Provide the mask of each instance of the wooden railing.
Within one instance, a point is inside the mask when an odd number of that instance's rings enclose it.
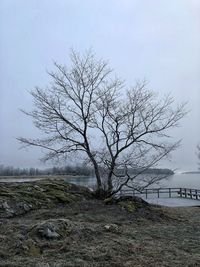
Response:
[[[193,199],[200,200],[200,189],[179,188],[149,188],[141,191],[136,190],[132,189],[124,189],[120,191],[118,195],[120,196],[124,196],[124,195],[128,196],[132,196],[139,195],[145,196],[145,198],[148,198],[149,195],[153,195],[159,198],[162,197],[169,197],[167,198],[177,197],[188,198]]]

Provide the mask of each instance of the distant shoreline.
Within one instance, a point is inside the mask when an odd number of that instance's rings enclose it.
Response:
[[[200,174],[200,171],[185,171],[187,172],[182,172],[182,174]]]
[[[79,175],[38,175],[32,176],[24,175],[22,176],[0,176],[0,183],[4,183],[19,182],[34,182],[36,181],[48,179],[49,180],[68,180],[68,179],[80,177]],[[85,176],[80,176],[83,177]]]

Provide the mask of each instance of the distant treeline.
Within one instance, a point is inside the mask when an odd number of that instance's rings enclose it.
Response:
[[[54,167],[45,169],[31,168],[16,168],[16,167],[0,165],[0,176],[25,176],[46,175],[80,175],[89,176],[94,175],[94,173],[93,168],[82,165],[73,165],[75,166],[69,165],[61,167]],[[175,173],[172,170],[168,169],[151,168],[142,170],[144,169],[138,168],[140,169],[132,169],[129,173],[135,174],[140,173],[140,172],[144,174],[154,174],[171,175]],[[122,174],[124,171],[120,169],[118,169],[118,173]]]
[[[140,169],[136,169],[131,171],[134,173],[136,173],[141,172],[145,174],[158,174],[169,175],[173,175],[174,173],[172,170],[168,169],[164,168],[166,169],[156,168],[150,168],[148,169],[144,169],[146,170]]]
[[[168,169],[164,168],[166,169],[156,168],[149,168],[145,169],[141,168],[137,168],[135,169],[129,169],[129,173],[134,175],[137,174],[146,174],[163,175],[172,175],[175,173],[172,170]],[[119,169],[117,170],[118,174],[122,174],[126,172],[122,169]]]
[[[46,169],[30,168],[16,168],[16,167],[0,165],[0,176],[24,176],[47,175],[84,175],[88,176],[93,174],[93,170],[89,167],[83,166],[76,166],[78,165],[73,166],[55,167],[50,168]]]

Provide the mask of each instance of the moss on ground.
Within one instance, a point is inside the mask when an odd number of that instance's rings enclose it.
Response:
[[[20,215],[31,210],[41,208],[51,208],[56,206],[59,204],[68,204],[86,199],[92,197],[90,191],[85,188],[70,184],[63,181],[56,181],[50,182],[47,180],[42,180],[42,181],[22,183],[3,184],[0,188],[0,218],[5,217],[11,217],[15,216]]]
[[[44,181],[24,184],[5,184],[0,187],[0,200],[6,210],[13,203],[31,203],[34,208],[30,209],[26,207],[28,212],[11,218],[0,217],[0,267],[7,267],[106,267],[167,267],[171,266],[182,267],[198,267],[200,260],[200,223],[200,211],[199,207],[177,208],[166,208],[150,205],[137,198],[130,198],[108,199],[104,201],[94,199],[89,191],[84,188],[57,181]],[[0,213],[4,209],[1,205]]]
[[[123,209],[124,209],[129,212],[134,212],[140,209],[146,209],[150,208],[150,205],[145,201],[138,197],[133,196],[124,196],[122,197],[116,198],[112,197],[108,198],[105,199],[104,202],[106,205],[117,205]]]
[[[134,203],[133,201],[120,201],[119,200],[118,205],[123,208],[129,212],[134,212],[137,208],[137,207]]]

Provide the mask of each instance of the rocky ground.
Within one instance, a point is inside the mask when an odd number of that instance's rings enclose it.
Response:
[[[60,267],[64,266],[71,267],[115,267],[147,267],[183,266],[185,267],[200,266],[200,207],[167,208],[150,205],[138,199],[124,198],[117,201],[110,199],[104,201],[94,199],[92,195],[87,189],[66,183],[62,181],[40,181],[28,183],[18,184],[1,184],[0,189],[0,266],[11,266]]]

